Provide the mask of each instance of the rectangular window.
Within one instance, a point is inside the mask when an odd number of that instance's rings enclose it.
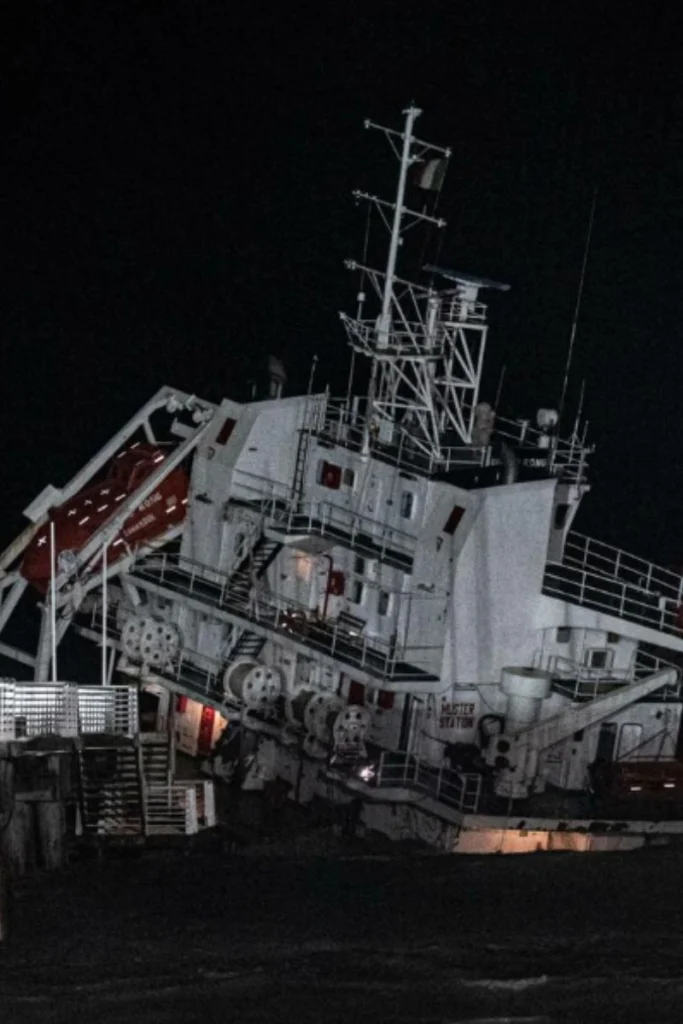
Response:
[[[216,437],[216,443],[223,445],[227,442],[236,424],[236,420],[233,418],[227,418],[221,427]]]
[[[355,485],[356,475],[354,470],[348,467],[343,470],[342,481],[343,485],[352,489],[353,489]]]
[[[345,574],[339,570],[333,570],[329,573],[328,580],[327,593],[334,596],[339,596],[344,594],[345,584]]]
[[[318,483],[325,487],[332,489],[339,489],[341,481],[342,470],[340,466],[324,461],[320,461],[318,468]]]
[[[555,512],[554,523],[555,529],[561,529],[564,527],[570,508],[569,504],[559,504],[556,508]]]
[[[612,644],[617,644],[620,639],[620,635],[612,632],[608,632],[607,637],[607,643]]]
[[[605,648],[597,649],[591,649],[586,652],[586,661],[589,667],[595,669],[603,669],[608,670],[611,666],[613,652]]]
[[[570,642],[571,636],[571,629],[568,627],[558,627],[556,634],[556,639],[557,643],[562,644],[566,644]]]
[[[352,705],[363,706],[365,703],[365,685],[352,679],[349,684],[348,700],[348,704]]]
[[[414,509],[414,494],[410,491],[403,491],[401,495],[400,504],[400,513],[401,517],[409,519],[412,518]]]
[[[366,572],[366,560],[361,556],[356,556],[354,562],[354,574],[361,576],[365,576]]]
[[[361,605],[363,603],[365,588],[361,580],[354,580],[352,591],[352,598],[353,603]]]
[[[391,597],[387,591],[380,590],[378,594],[378,614],[381,616],[386,616],[389,612]]]
[[[455,505],[443,529],[443,532],[450,535],[454,534],[454,533],[462,518],[465,512],[465,509],[457,505]]]

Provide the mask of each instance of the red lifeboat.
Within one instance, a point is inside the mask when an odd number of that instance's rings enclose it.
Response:
[[[50,522],[55,526],[55,559],[64,551],[79,552],[96,530],[108,520],[124,500],[136,491],[167,456],[162,446],[148,443],[137,443],[121,452],[114,460],[104,480],[82,491],[63,505],[51,510],[48,522],[41,527],[26,550],[21,568],[22,575],[41,592],[46,592],[50,577]],[[187,473],[179,467],[168,474],[125,522],[123,527],[108,549],[108,558],[110,565],[130,550],[161,535],[185,518],[189,483]]]

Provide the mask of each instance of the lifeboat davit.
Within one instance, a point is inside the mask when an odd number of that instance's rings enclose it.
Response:
[[[162,446],[151,443],[137,443],[122,451],[113,461],[107,475],[102,481],[82,491],[63,505],[51,510],[48,521],[38,531],[25,551],[20,573],[43,594],[47,590],[51,572],[50,524],[55,523],[55,558],[67,551],[78,553],[97,529],[109,519],[124,500],[137,490],[168,455]],[[169,473],[130,516],[108,548],[108,564],[113,564],[125,554],[163,534],[185,518],[189,483],[185,469],[178,467]]]

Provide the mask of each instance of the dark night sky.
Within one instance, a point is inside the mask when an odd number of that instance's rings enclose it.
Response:
[[[503,410],[528,415],[558,398],[593,184],[600,192],[569,402],[575,403],[581,376],[587,377],[587,410],[598,451],[594,459],[594,487],[578,527],[667,562],[683,559],[682,465],[680,427],[683,237],[682,59],[678,26],[662,6],[642,3],[494,2],[450,0],[280,3],[25,0],[0,6],[0,114],[3,134],[0,191],[3,486],[2,539],[9,542],[22,509],[47,482],[61,484],[164,382],[210,398],[244,397],[246,382],[270,351],[284,358],[294,391],[305,386],[312,352],[321,354],[320,381],[342,390],[347,356],[337,309],[353,309],[356,282],[342,267],[344,257],[361,255],[363,219],[349,195],[353,187],[391,191],[394,171],[381,138],[362,131],[363,117],[398,126],[401,110],[412,97],[425,110],[418,133],[455,150],[440,209],[450,222],[441,262],[509,282],[513,291],[493,299],[487,395],[491,399],[502,363],[507,365]]]

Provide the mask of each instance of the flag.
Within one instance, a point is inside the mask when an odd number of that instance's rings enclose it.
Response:
[[[411,175],[411,179],[413,184],[423,189],[438,191],[442,186],[445,175],[447,160],[438,158],[425,161],[421,161],[412,168]]]

